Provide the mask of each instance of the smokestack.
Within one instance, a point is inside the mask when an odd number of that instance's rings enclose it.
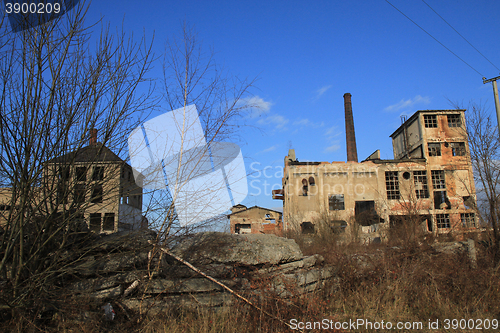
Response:
[[[92,128],[91,130],[90,128],[90,136],[89,145],[92,146],[96,146],[97,144],[97,129]]]
[[[352,112],[351,93],[346,93],[342,96],[344,97],[345,115],[346,136],[347,158],[347,162],[351,161],[358,162],[355,134],[353,116]]]

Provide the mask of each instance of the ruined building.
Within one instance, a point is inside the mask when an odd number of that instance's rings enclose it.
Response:
[[[410,117],[391,135],[395,159],[381,160],[379,149],[363,161],[358,162],[351,102],[351,96],[348,92],[344,97],[347,144],[347,162],[299,162],[295,155],[295,151],[291,148],[285,159],[284,175],[282,181],[282,189],[273,191],[273,198],[283,200],[284,229],[304,232],[321,232],[321,228],[330,228],[336,232],[354,234],[365,240],[383,240],[391,229],[406,223],[413,223],[418,230],[436,234],[449,233],[456,234],[479,230],[474,210],[475,204],[475,188],[465,125],[464,110],[419,110]]]
[[[34,188],[37,197],[33,204],[38,207],[35,213],[41,217],[63,215],[73,221],[84,221],[92,231],[99,233],[110,233],[147,227],[147,221],[142,215],[142,188],[136,185],[131,167],[108,148],[97,141],[97,130],[92,129],[89,144],[76,150],[43,163],[43,175],[40,187]],[[12,192],[10,188],[1,188],[0,193],[0,226],[6,223],[11,210],[15,210],[19,200],[12,199]]]
[[[259,233],[268,234],[275,234],[281,236],[283,231],[282,216],[281,212],[257,206],[248,208],[243,205],[239,204],[232,207],[231,212],[228,216],[230,223],[230,231],[234,234],[261,234]]]

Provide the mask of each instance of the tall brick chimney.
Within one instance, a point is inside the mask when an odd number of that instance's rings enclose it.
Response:
[[[347,162],[351,161],[358,162],[355,134],[353,116],[352,112],[351,93],[346,93],[342,96],[344,97],[345,115],[346,136],[347,158]]]
[[[92,146],[96,146],[97,144],[97,129],[92,128],[91,130],[90,128],[90,136],[89,145]]]

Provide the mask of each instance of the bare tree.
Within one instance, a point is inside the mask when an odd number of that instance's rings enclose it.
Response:
[[[86,146],[90,129],[99,130],[102,147],[112,147],[116,155],[125,156],[126,133],[136,126],[141,112],[150,108],[150,88],[139,91],[140,84],[148,82],[147,75],[152,63],[151,45],[142,40],[137,43],[127,38],[123,32],[113,35],[103,28],[97,38],[84,22],[88,5],[81,1],[71,12],[47,23],[16,33],[11,32],[5,17],[0,26],[0,84],[2,88],[0,100],[0,180],[3,187],[2,217],[0,241],[0,278],[5,286],[1,292],[2,306],[10,308],[25,307],[49,292],[51,284],[66,275],[64,253],[71,245],[71,238],[75,231],[71,223],[87,203],[76,199],[77,184],[69,184],[63,191],[54,184],[60,183],[58,177],[64,177],[65,172],[47,172],[47,162],[62,156],[67,157],[60,166],[71,168],[75,165],[77,154],[70,154],[81,150]],[[99,148],[90,159],[100,156],[103,148]],[[84,187],[83,197],[89,196]]]
[[[500,258],[500,224],[499,220],[500,216],[499,202],[500,198],[500,140],[495,118],[494,120],[483,104],[470,103],[466,116],[468,135],[472,166],[473,166],[478,199],[477,208],[481,222],[491,228],[498,261]]]
[[[219,142],[234,138],[248,109],[256,106],[250,104],[249,94],[255,80],[240,79],[230,75],[216,63],[213,50],[205,51],[193,28],[184,23],[181,37],[170,39],[166,44],[163,68],[163,104],[166,111],[175,110],[184,110],[176,121],[181,129],[181,137],[185,137],[190,125],[186,125],[186,109],[195,104],[206,145],[197,149],[188,149],[185,143],[174,155],[173,159],[162,163],[173,165],[168,181],[170,191],[155,191],[149,194],[152,203],[148,206],[149,217],[159,232],[159,240],[163,241],[176,232],[186,233],[195,230],[206,229],[207,225],[220,221],[219,217],[210,218],[200,224],[180,225],[178,217],[180,205],[173,202],[179,202],[179,188],[186,188],[189,182],[195,178],[195,174],[211,163],[208,169],[222,169],[221,162],[228,156],[218,156],[216,151],[226,153],[226,149],[217,149]],[[214,186],[209,184],[202,184],[197,188],[193,188],[189,202],[194,205],[202,200],[207,210],[218,203],[212,200],[210,192],[204,192],[199,188]],[[215,185],[221,188],[212,188],[213,192],[226,191],[226,185]]]

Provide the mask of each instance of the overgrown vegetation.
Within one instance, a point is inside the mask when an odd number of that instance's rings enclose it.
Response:
[[[103,311],[100,307],[102,303],[75,303],[68,297],[65,309],[53,312],[52,318],[42,320],[39,313],[17,313],[15,317],[5,317],[1,327],[1,331],[22,332],[54,331],[63,332],[104,332],[109,331],[136,332],[284,332],[293,331],[287,325],[296,322],[317,322],[326,319],[335,322],[347,322],[361,318],[372,322],[411,323],[421,322],[423,326],[422,332],[436,332],[428,328],[428,323],[439,320],[440,331],[444,331],[444,319],[462,319],[487,320],[500,319],[500,270],[492,264],[493,251],[479,242],[477,268],[472,265],[465,253],[448,254],[438,253],[430,246],[392,247],[388,245],[368,245],[350,244],[339,245],[309,236],[310,241],[298,240],[305,255],[320,253],[325,259],[325,264],[336,268],[336,275],[321,292],[281,299],[273,292],[268,280],[254,281],[254,287],[262,293],[245,296],[260,307],[262,312],[236,299],[233,306],[216,310],[200,309],[196,310],[166,309],[163,315],[141,317],[122,308],[118,302],[113,303],[117,316],[113,322],[105,321]],[[295,294],[293,286],[287,286],[290,293]],[[413,331],[392,329],[396,332]]]

